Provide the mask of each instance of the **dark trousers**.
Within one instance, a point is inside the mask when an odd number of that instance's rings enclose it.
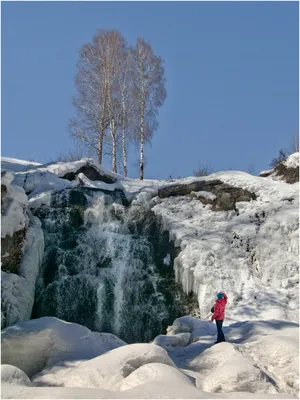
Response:
[[[224,320],[216,320],[217,332],[218,330],[217,342],[224,342],[225,340],[224,334],[222,329],[223,321]]]

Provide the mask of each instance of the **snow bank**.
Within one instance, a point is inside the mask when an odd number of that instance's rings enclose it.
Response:
[[[160,363],[174,366],[173,362],[168,356],[165,350],[152,344],[131,344],[113,350],[87,361],[79,363],[72,363],[67,368],[63,365],[56,365],[52,368],[46,369],[41,373],[34,377],[33,382],[39,386],[45,385],[50,386],[82,387],[99,388],[109,390],[119,390],[123,380],[129,376],[133,371],[146,364],[153,363]]]
[[[111,334],[92,332],[87,328],[77,324],[72,323],[68,323],[53,317],[44,317],[39,319],[22,322],[3,330],[1,335],[2,345],[2,362],[13,365],[19,368],[31,378],[34,375],[60,361],[89,359],[97,356],[116,347],[124,345],[126,343]]]
[[[44,253],[44,236],[39,219],[35,217],[31,217],[30,224],[26,236],[26,242],[21,261],[18,271],[18,275],[13,273],[7,273],[1,270],[1,298],[2,302],[1,307],[3,315],[2,316],[1,326],[3,327],[11,325],[19,321],[25,320],[30,318],[34,301],[35,288],[35,284]]]

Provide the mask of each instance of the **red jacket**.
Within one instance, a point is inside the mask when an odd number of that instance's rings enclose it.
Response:
[[[227,303],[227,296],[226,294],[222,292],[223,296],[223,299],[217,299],[215,304],[214,307],[214,312],[211,318],[211,321],[216,320],[224,320],[225,312],[225,307]]]

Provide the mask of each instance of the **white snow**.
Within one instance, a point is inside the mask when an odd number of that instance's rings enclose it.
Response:
[[[115,391],[120,390],[120,386],[125,378],[129,376],[134,371],[144,365],[150,363],[160,363],[174,366],[172,360],[168,357],[167,352],[160,347],[152,344],[144,344],[138,343],[120,347],[87,361],[72,363],[67,369],[64,365],[56,365],[52,368],[45,369],[42,373],[37,375],[33,378],[33,382],[39,386],[44,385],[50,386],[55,385],[55,386],[80,387],[92,387]]]
[[[124,341],[109,333],[104,333],[92,332],[87,328],[78,324],[70,323],[63,321],[53,317],[44,317],[34,320],[20,322],[3,330],[1,335],[2,347],[2,362],[13,365],[19,368],[28,375],[29,378],[47,368],[49,368],[60,361],[73,363],[87,359],[91,359],[116,347],[125,345]]]
[[[5,157],[1,157],[1,170],[5,170],[9,171],[13,173],[19,172],[23,172],[26,170],[34,168],[43,164],[31,161],[27,161],[13,158]]]
[[[194,194],[197,198],[201,197],[205,198],[209,200],[214,200],[216,199],[216,195],[212,194],[211,192],[203,191],[197,191],[199,192],[192,191],[191,194]]]
[[[12,236],[17,231],[24,229],[28,223],[28,219],[26,211],[28,201],[25,193],[23,189],[11,183],[13,180],[13,176],[11,172],[3,171],[2,174],[1,184],[6,187],[7,193],[4,198],[4,203],[2,208],[1,229],[1,237]]]
[[[144,365],[136,369],[127,377],[123,380],[120,389],[121,392],[146,383],[159,381],[168,382],[171,386],[175,380],[177,384],[193,387],[193,383],[189,377],[174,367],[169,365],[155,362],[153,362]]]
[[[83,326],[64,322],[55,318],[46,317],[17,324],[4,330],[2,334],[2,361],[15,367],[5,366],[2,381],[2,398],[70,398],[96,398],[173,398],[296,398],[299,387],[299,369],[298,365],[299,349],[299,328],[297,324],[280,321],[251,321],[233,324],[223,329],[228,342],[213,345],[216,335],[216,326],[212,323],[187,316],[175,320],[164,340],[162,335],[155,339],[155,344],[135,344],[127,345],[113,335],[101,333],[93,333]],[[162,348],[169,342],[168,352]],[[19,367],[24,373],[14,368]]]
[[[299,168],[299,152],[295,152],[297,153],[294,153],[289,156],[288,157],[284,163],[284,165],[288,168]]]
[[[44,247],[44,237],[40,222],[38,218],[32,216],[26,236],[26,242],[21,261],[18,271],[18,275],[13,273],[7,273],[1,270],[1,298],[2,302],[1,309],[3,314],[1,322],[2,327],[8,326],[20,321],[28,319],[31,317],[32,309],[34,301],[35,284],[39,269],[42,262]]]
[[[26,386],[32,386],[32,384],[30,380],[26,374],[21,370],[15,366],[6,364],[2,364],[1,367],[1,383],[9,383],[17,385]]]
[[[85,187],[91,188],[95,188],[110,191],[112,191],[116,189],[121,189],[121,185],[118,182],[113,184],[109,184],[104,182],[96,181],[92,181],[87,178],[83,173],[79,173],[77,177],[81,180]]]
[[[173,325],[169,327],[165,342],[181,333],[186,335],[188,330],[190,337],[190,345],[168,346],[169,355],[180,369],[195,378],[197,387],[208,392],[231,392],[272,393],[283,392],[297,395],[299,388],[299,325],[294,323],[274,320],[264,321],[247,321],[232,324],[223,328],[227,342],[212,346],[216,336],[216,327],[214,323],[185,316],[174,321]],[[160,336],[157,344],[165,345]]]

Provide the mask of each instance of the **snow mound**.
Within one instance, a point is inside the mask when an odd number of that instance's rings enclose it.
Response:
[[[165,364],[159,363],[151,363],[142,366],[134,371],[127,377],[123,381],[121,385],[119,390],[122,391],[127,390],[145,383],[162,381],[167,382],[171,384],[176,381],[177,384],[194,386],[189,377],[174,367]]]
[[[188,333],[181,333],[174,335],[164,336],[166,335],[160,335],[155,338],[153,342],[153,343],[162,347],[167,350],[174,347],[179,346],[185,347],[186,346],[190,343],[191,339],[191,334],[187,332]]]
[[[41,373],[34,377],[33,382],[39,386],[46,385],[50,385],[72,387],[82,387],[99,388],[109,390],[118,391],[124,379],[128,377],[132,372],[144,365],[150,363],[160,363],[175,366],[171,359],[168,356],[166,351],[159,347],[152,344],[142,344],[138,343],[117,348],[90,360],[79,363],[70,364],[67,369],[62,365],[56,365],[52,368],[46,369]]]
[[[97,356],[117,347],[125,345],[123,341],[112,334],[92,332],[87,328],[80,325],[63,321],[53,317],[45,317],[34,320],[20,322],[13,326],[7,328],[2,331],[1,335],[2,347],[2,362],[6,364],[10,364],[19,368],[27,374],[29,378],[43,370],[44,368],[49,367],[60,361],[89,359]]]
[[[27,386],[32,386],[32,384],[30,380],[26,374],[23,371],[16,367],[11,365],[6,364],[2,364],[1,367],[1,383],[8,383],[16,385]]]
[[[277,393],[275,387],[270,383],[261,369],[255,367],[252,362],[236,350],[232,344],[228,343],[221,343],[206,350],[190,362],[190,368],[201,373],[201,378],[197,378],[197,386],[203,390],[209,392],[234,392],[267,393]]]

